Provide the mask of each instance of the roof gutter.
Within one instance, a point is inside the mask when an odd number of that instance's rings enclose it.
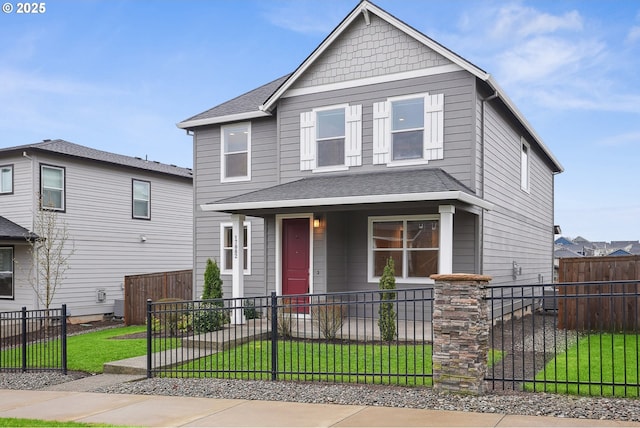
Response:
[[[447,191],[443,192],[429,192],[419,193],[370,195],[339,197],[314,198],[247,202],[224,202],[204,204],[200,205],[201,210],[207,212],[229,212],[250,210],[305,207],[313,207],[333,205],[349,205],[402,202],[435,201],[443,200],[450,201],[458,201],[490,210],[494,209],[494,204],[477,197],[461,191]]]
[[[271,112],[263,111],[253,111],[251,112],[241,113],[216,117],[184,121],[175,125],[181,129],[190,129],[196,127],[238,121],[253,119],[272,116]]]

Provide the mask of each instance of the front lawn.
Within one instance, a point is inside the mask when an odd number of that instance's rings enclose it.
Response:
[[[603,333],[582,338],[578,343],[546,364],[545,368],[535,376],[535,386],[532,382],[525,384],[525,390],[582,395],[610,396],[621,397],[639,397],[639,386],[624,386],[626,385],[638,385],[640,367],[638,359],[640,343],[636,334],[611,334]],[[603,383],[609,385],[599,385]]]
[[[128,326],[85,333],[67,337],[67,364],[69,370],[97,373],[102,373],[104,364],[110,362],[128,358],[146,355],[146,338],[130,339],[120,339],[116,337],[129,335],[146,331],[146,326]],[[37,367],[45,361],[56,361],[59,350],[59,340],[53,340],[48,343],[40,343],[27,346],[27,358],[29,367]],[[0,360],[5,368],[20,366],[22,352],[21,348],[5,349],[0,354]],[[159,339],[154,345],[154,349],[161,350],[169,347],[173,348],[178,345],[177,339],[169,341]]]

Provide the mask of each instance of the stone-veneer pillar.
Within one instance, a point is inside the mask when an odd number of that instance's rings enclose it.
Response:
[[[484,379],[487,367],[489,331],[490,326],[488,301],[484,299],[487,285],[492,278],[488,276],[471,274],[440,274],[430,276],[435,281],[433,318],[432,322],[433,334],[433,374],[434,392],[449,392],[479,395],[485,393],[485,383]]]

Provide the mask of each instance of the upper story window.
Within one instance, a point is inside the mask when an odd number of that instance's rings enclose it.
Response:
[[[530,165],[529,156],[530,148],[527,142],[522,137],[521,142],[521,150],[520,181],[521,189],[526,192],[530,192]]]
[[[439,216],[409,216],[405,217],[369,217],[369,281],[377,281],[381,276],[387,261],[391,257],[394,261],[395,275],[398,280],[407,283],[425,283],[431,274],[438,273],[439,247]]]
[[[0,167],[0,194],[8,194],[13,193],[13,165],[5,165]]]
[[[444,94],[417,94],[408,96],[390,98],[386,101],[374,103],[373,108],[373,146],[374,164],[401,165],[426,163],[430,160],[444,159]]]
[[[220,224],[222,239],[220,240],[221,246],[221,274],[232,274],[233,264],[233,230],[232,223],[225,223]],[[244,241],[243,252],[244,250],[244,258],[243,273],[246,275],[251,275],[250,265],[251,267],[251,222],[245,221],[243,225]]]
[[[47,165],[41,165],[41,208],[60,211],[65,211],[65,168]]]
[[[132,217],[136,219],[150,219],[151,183],[147,181],[132,179]]]
[[[221,160],[221,182],[246,181],[251,180],[251,173],[250,169],[251,161],[251,124],[247,122],[224,126],[221,127],[222,149]]]
[[[14,282],[13,280],[14,276],[13,247],[0,247],[0,298],[7,299],[12,299],[14,296]]]
[[[360,166],[362,162],[362,105],[337,105],[324,107],[301,113],[300,120],[300,169],[319,172],[345,170],[352,166]]]

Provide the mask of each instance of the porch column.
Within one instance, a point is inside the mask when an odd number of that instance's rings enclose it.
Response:
[[[453,230],[455,207],[452,205],[439,205],[440,221],[440,226],[439,271],[440,274],[450,274],[453,270]]]
[[[235,300],[233,305],[235,309],[231,311],[231,324],[244,324],[244,318],[241,306],[244,295],[244,244],[244,226],[245,216],[240,214],[234,214],[231,216],[232,224],[232,296]]]

